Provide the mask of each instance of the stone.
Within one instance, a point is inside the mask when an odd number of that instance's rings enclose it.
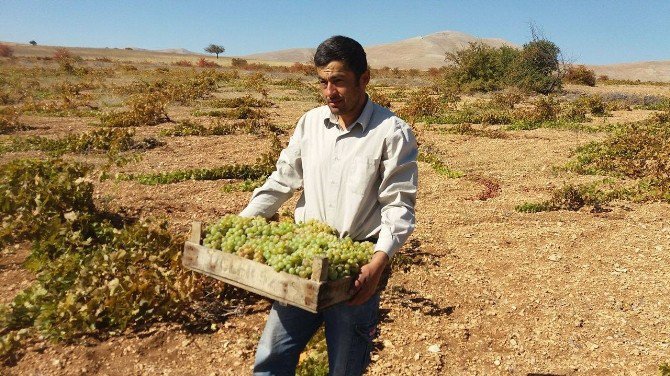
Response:
[[[434,344],[428,347],[428,351],[432,353],[439,353],[441,351],[440,346],[439,344]]]
[[[548,258],[550,261],[557,262],[561,260],[562,256],[559,254],[553,253],[555,254],[551,254]]]

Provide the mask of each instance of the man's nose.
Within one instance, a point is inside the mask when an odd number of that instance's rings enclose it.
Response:
[[[325,95],[330,97],[334,95],[337,92],[335,87],[336,86],[329,82],[328,82],[325,88]]]

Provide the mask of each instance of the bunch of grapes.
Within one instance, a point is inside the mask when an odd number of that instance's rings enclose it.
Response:
[[[204,244],[206,247],[231,253],[269,265],[277,271],[282,271],[305,278],[311,277],[312,271],[312,264],[315,256],[327,257],[329,261],[328,272],[328,280],[336,280],[346,276],[357,276],[361,266],[369,262],[373,253],[373,245],[369,242],[357,242],[348,237],[340,239],[334,230],[324,223],[313,220],[304,223],[282,222],[269,222],[261,217],[246,218],[235,215],[227,215],[207,228]]]

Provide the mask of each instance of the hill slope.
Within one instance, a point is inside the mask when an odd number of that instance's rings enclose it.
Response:
[[[14,56],[19,57],[52,57],[57,48],[65,48],[73,54],[86,59],[90,59],[105,58],[136,62],[144,61],[161,62],[171,63],[179,60],[192,59],[193,63],[197,59],[204,57],[215,58],[211,55],[206,55],[179,48],[162,50],[150,50],[139,48],[130,47],[122,48],[103,48],[81,47],[66,47],[43,45],[32,46],[27,44],[0,41],[0,44],[5,44],[11,46],[14,51]]]
[[[492,46],[497,47],[504,45],[515,46],[510,42],[500,39],[489,38],[483,39],[459,32],[453,31],[444,31],[428,35],[411,38],[391,43],[369,46],[365,46],[370,66],[377,68],[387,66],[393,68],[401,68],[405,69],[412,68],[425,69],[444,65],[445,52],[453,52],[465,47],[471,42],[481,41]],[[309,62],[314,54],[315,48],[297,48],[243,56],[243,58],[267,61],[298,62]]]
[[[670,61],[649,61],[647,62],[636,62],[615,64],[603,65],[593,65],[588,67],[593,70],[598,76],[605,75],[613,79],[621,79],[647,81],[666,82],[670,82]]]

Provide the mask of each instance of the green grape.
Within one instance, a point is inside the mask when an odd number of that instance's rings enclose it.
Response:
[[[317,256],[329,258],[328,279],[335,280],[350,275],[357,275],[361,266],[369,262],[373,252],[373,245],[368,242],[358,243],[349,238],[339,239],[335,230],[324,223],[312,220],[304,223],[280,222],[268,222],[261,217],[245,218],[234,215],[226,215],[207,229],[204,244],[207,248],[217,249],[269,265],[273,269],[306,278],[311,276],[313,259]]]

